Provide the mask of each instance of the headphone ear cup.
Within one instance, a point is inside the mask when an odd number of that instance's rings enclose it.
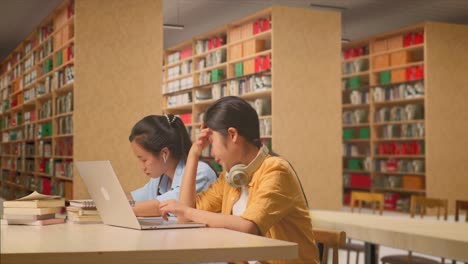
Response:
[[[243,164],[237,164],[232,167],[229,172],[224,175],[226,175],[226,179],[227,181],[232,187],[237,188],[244,186],[248,184],[249,176],[246,171],[246,166]]]

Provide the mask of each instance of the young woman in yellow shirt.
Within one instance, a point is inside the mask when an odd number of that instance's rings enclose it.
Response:
[[[225,97],[220,99],[207,109],[201,133],[190,149],[182,182],[179,201],[167,201],[160,204],[161,213],[165,218],[169,212],[176,214],[180,221],[190,220],[195,222],[204,223],[211,227],[219,227],[263,236],[298,243],[299,247],[299,259],[293,260],[270,260],[269,263],[318,263],[318,252],[314,239],[307,203],[298,178],[290,164],[283,158],[268,154],[267,148],[262,146],[260,141],[258,116],[253,107],[245,101],[237,97]],[[197,165],[202,150],[212,143],[212,155],[218,163],[222,165],[225,170],[216,181],[206,190],[197,194],[195,189]]]

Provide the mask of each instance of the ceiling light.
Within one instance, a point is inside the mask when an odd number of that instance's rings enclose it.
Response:
[[[334,6],[327,5],[313,4],[308,5],[313,8],[322,9],[331,10],[344,11],[348,9],[346,7]]]
[[[342,38],[341,41],[341,43],[349,43],[352,41],[348,38]]]
[[[166,29],[173,29],[182,30],[184,29],[184,25],[174,24],[163,24],[163,28]]]

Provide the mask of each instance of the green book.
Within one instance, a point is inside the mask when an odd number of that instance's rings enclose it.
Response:
[[[385,71],[380,73],[380,84],[389,84],[391,81],[391,72],[389,71]]]
[[[62,51],[59,51],[57,54],[57,66],[58,66],[62,65],[63,61],[63,58]]]

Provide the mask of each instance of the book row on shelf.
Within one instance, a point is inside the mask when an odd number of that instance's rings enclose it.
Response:
[[[39,173],[45,174],[49,176],[55,176],[66,177],[72,180],[73,171],[73,162],[69,160],[65,160],[59,159],[55,160],[51,158],[43,158],[39,159],[38,168]],[[35,164],[34,160],[27,158],[15,158],[13,159],[7,159],[2,169],[6,170],[17,171],[28,173],[34,173],[35,169]]]
[[[271,89],[271,76],[250,76],[245,79],[237,79],[228,81],[225,83],[216,83],[212,85],[209,89],[196,89],[193,95],[196,102],[207,100],[215,100],[227,95],[229,90],[229,95],[238,96],[242,95],[266,90],[267,89]],[[167,107],[175,107],[182,105],[189,104],[193,102],[192,93],[190,92],[180,94],[167,96]]]
[[[23,142],[13,143],[10,145],[3,145],[1,149],[0,148],[2,155],[11,155],[17,157],[21,156],[22,157],[30,158],[39,157],[52,157],[52,141],[48,140],[41,140],[35,143],[33,142]],[[73,154],[73,137],[63,137],[65,138],[56,139],[54,148],[55,148],[54,156],[65,157],[71,157]]]
[[[71,176],[67,176],[69,172],[67,170],[68,167],[72,166],[70,162],[66,164],[57,164],[56,175],[48,174],[44,172],[36,173],[37,172],[18,171],[14,171],[2,169],[2,175],[1,182],[7,182],[16,184],[20,186],[23,186],[29,190],[37,190],[42,193],[47,194],[56,193],[56,191],[61,190],[60,187],[56,190],[51,189],[50,183],[55,183],[72,182]],[[44,186],[48,188],[44,191]]]
[[[374,125],[380,125],[380,123],[389,122],[410,121],[414,121],[414,123],[418,123],[419,121],[424,120],[424,106],[422,102],[418,104],[408,104],[400,106],[387,107],[385,106],[376,108],[375,111],[374,121]],[[357,109],[352,111],[343,111],[342,117],[343,119],[343,125],[347,125],[368,124],[368,109]],[[403,124],[392,124],[395,125],[405,125]]]
[[[354,171],[364,171],[368,173],[372,172],[386,174],[398,173],[399,174],[403,173],[412,174],[424,174],[425,163],[423,159],[401,159],[395,158],[377,159],[373,162],[371,156],[366,156],[362,158],[348,157],[345,163],[344,161],[345,170]]]
[[[418,82],[413,82],[396,84],[388,86],[380,86],[372,87],[372,94],[374,103],[385,102],[390,102],[394,100],[421,98],[424,96],[424,81],[416,81]],[[344,99],[344,103],[348,102],[352,104],[362,104],[369,103],[369,91],[365,90],[357,90],[362,87],[361,85],[349,87],[345,85],[344,91],[350,91],[349,100],[345,97]]]
[[[24,91],[23,93],[17,93],[17,95],[10,99],[9,96],[11,93],[11,91],[5,88],[2,92],[2,100],[0,108],[0,114],[23,103],[27,103],[37,98],[47,94],[73,82],[74,78],[74,65],[68,65],[62,70],[54,72],[54,74],[45,78],[44,82],[40,82]]]

